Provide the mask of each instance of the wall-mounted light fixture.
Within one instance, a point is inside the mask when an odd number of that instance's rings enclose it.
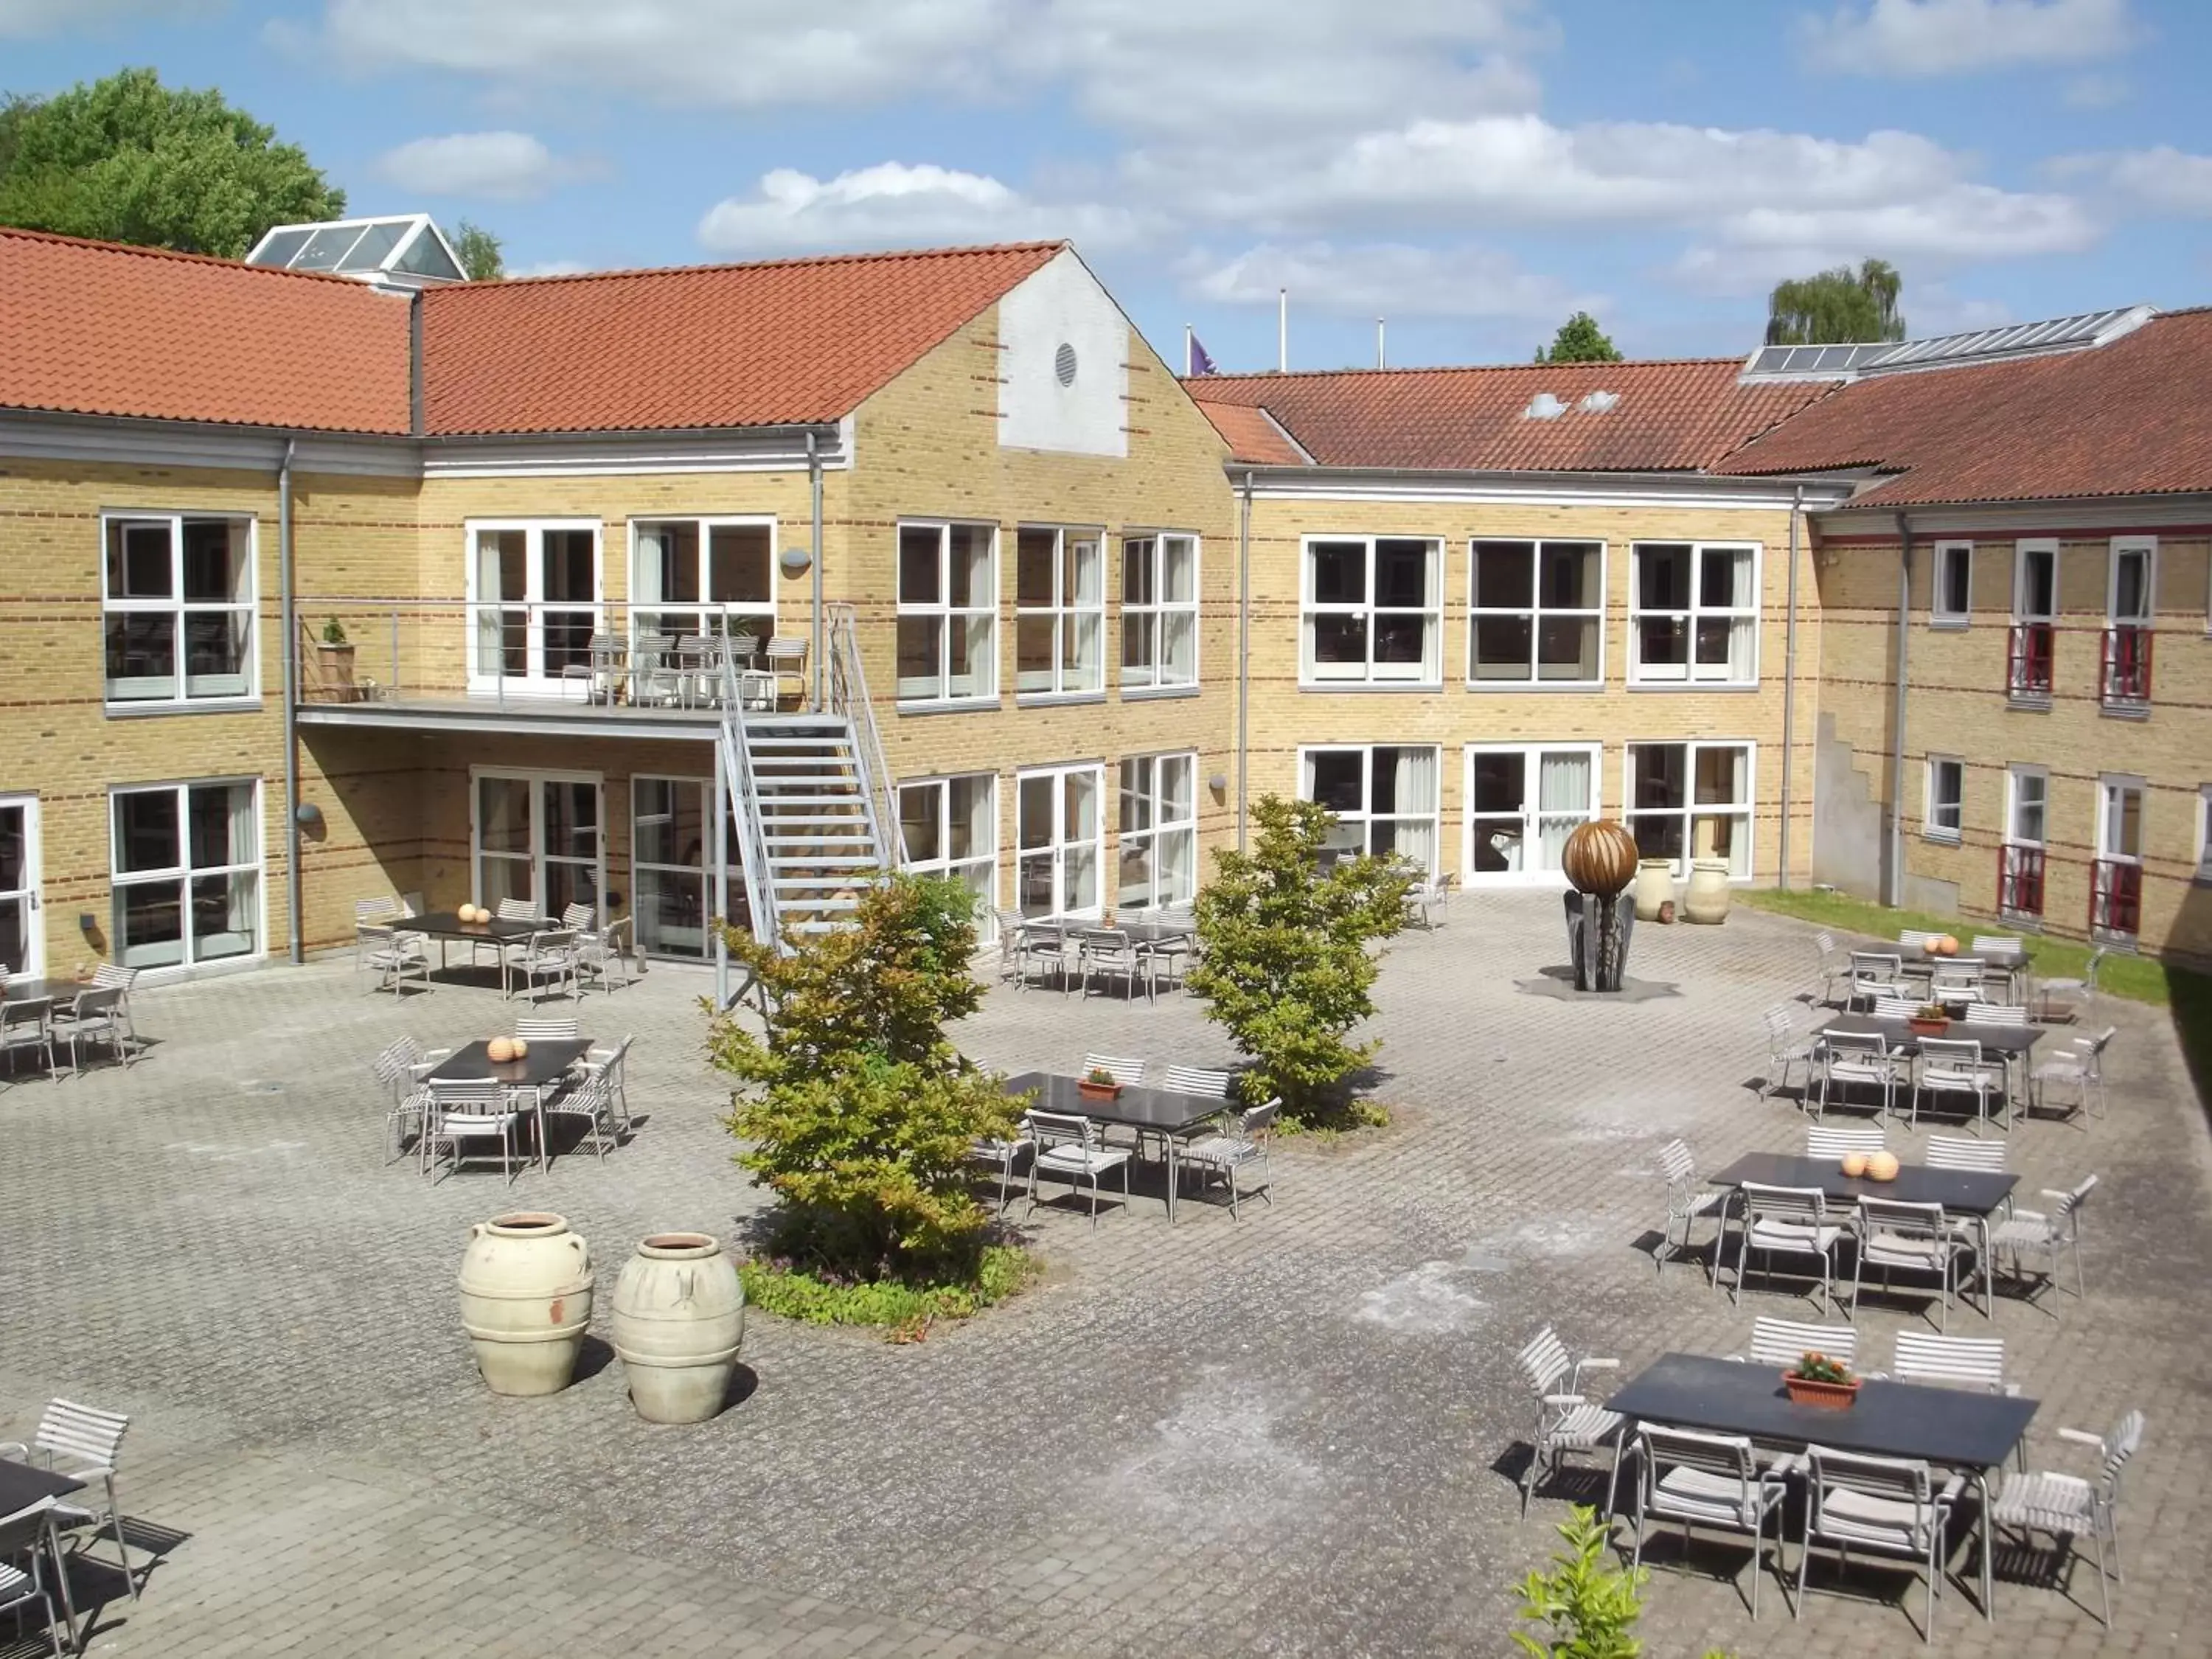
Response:
[[[805,574],[811,567],[813,556],[811,549],[794,545],[785,550],[780,556],[780,563],[783,574],[788,579],[796,579]]]
[[[1218,796],[1225,792],[1229,781],[1225,773],[1217,772],[1211,775],[1207,780],[1208,788]]]

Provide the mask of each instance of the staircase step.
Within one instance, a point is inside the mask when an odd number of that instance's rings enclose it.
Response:
[[[781,867],[831,869],[874,869],[880,866],[880,860],[872,854],[862,855],[823,854],[817,856],[769,857],[768,863],[772,872]]]

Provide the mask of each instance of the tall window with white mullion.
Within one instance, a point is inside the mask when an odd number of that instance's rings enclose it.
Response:
[[[1024,527],[1018,531],[1016,560],[1016,688],[1018,695],[1049,695],[1093,692],[1103,689],[1103,590],[1102,542],[1097,534],[1038,527]]]
[[[927,702],[989,700],[996,697],[996,526],[969,523],[907,523],[900,525],[896,635],[896,696],[902,702]]]
[[[1302,680],[1323,684],[1441,684],[1440,544],[1433,540],[1387,538],[1312,538],[1305,543]]]
[[[1118,905],[1135,908],[1185,903],[1195,895],[1196,830],[1194,789],[1194,753],[1124,758],[1120,765]]]
[[[904,869],[915,873],[948,877],[961,882],[975,896],[978,936],[987,942],[996,937],[997,866],[996,840],[996,775],[989,772],[902,783],[897,791]]]
[[[1755,683],[1759,613],[1757,547],[1678,543],[1645,543],[1635,544],[1631,623],[1632,678],[1643,683],[1697,682],[1747,684]]]
[[[647,956],[703,960],[711,956],[716,848],[712,823],[713,786],[711,780],[638,775],[632,777],[631,905],[637,950]],[[725,816],[722,857],[726,859],[727,920],[741,927],[748,926],[741,842],[734,823],[734,800]]]
[[[2009,769],[2007,839],[2010,844],[2040,848],[2045,844],[2048,781],[2048,772],[2040,766],[2014,765]]]
[[[1198,542],[1194,536],[1164,534],[1126,538],[1122,543],[1121,650],[1121,684],[1125,690],[1190,687],[1197,684]]]
[[[600,630],[599,536],[596,524],[508,522],[470,526],[471,681],[478,689],[513,681],[530,688],[556,688],[570,672],[590,672],[592,637]]]
[[[1930,754],[1927,758],[1923,834],[1927,839],[1957,843],[1962,838],[1964,767],[1960,757]]]
[[[1403,860],[1432,878],[1436,872],[1438,811],[1438,750],[1434,746],[1364,745],[1308,749],[1302,758],[1302,797],[1327,807],[1338,819],[1323,849],[1325,857],[1365,854]]]
[[[1471,615],[1468,679],[1480,685],[1594,684],[1599,681],[1602,611],[1602,544],[1587,542],[1478,540],[1471,544]]]
[[[1971,541],[1938,542],[1935,546],[1932,571],[1931,620],[1934,626],[1948,628],[1967,627],[1971,617],[1972,580],[1974,545]]]
[[[1746,743],[1631,743],[1626,745],[1626,820],[1643,858],[1669,860],[1680,875],[1692,859],[1724,860],[1734,878],[1752,875],[1752,766],[1753,746]]]
[[[179,966],[254,955],[261,949],[262,870],[258,782],[248,780],[117,790],[111,796],[112,904],[116,961],[132,969]]]
[[[250,519],[151,514],[110,517],[104,522],[103,611],[106,697],[112,703],[224,700],[247,697],[255,692],[253,526]]]
[[[1022,772],[1018,778],[1018,906],[1023,916],[1097,915],[1101,905],[1100,868],[1103,848],[1103,765],[1089,763]]]
[[[635,521],[630,612],[633,637],[718,635],[750,637],[763,644],[775,633],[774,521],[674,519]]]
[[[2047,623],[2054,620],[2057,613],[2059,543],[2055,539],[2020,541],[2016,547],[2014,596],[2014,620],[2022,623]]]

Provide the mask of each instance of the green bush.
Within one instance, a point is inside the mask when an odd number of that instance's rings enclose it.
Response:
[[[1341,859],[1324,872],[1321,857],[1335,818],[1323,806],[1268,795],[1255,804],[1253,850],[1218,854],[1215,878],[1197,896],[1194,915],[1201,949],[1188,982],[1251,1063],[1243,1087],[1248,1101],[1280,1096],[1287,1118],[1340,1125],[1352,1113],[1345,1085],[1349,1075],[1370,1060],[1380,1045],[1348,1042],[1348,1033],[1375,1012],[1369,994],[1378,972],[1377,955],[1370,946],[1401,929],[1411,879],[1401,869],[1370,856]]]
[[[1610,1530],[1591,1506],[1577,1505],[1569,1520],[1555,1528],[1566,1547],[1553,1554],[1551,1572],[1530,1571],[1521,1583],[1521,1619],[1541,1626],[1540,1636],[1515,1630],[1512,1639],[1522,1650],[1540,1659],[1635,1659],[1643,1651],[1640,1640],[1627,1633],[1641,1614],[1640,1591],[1649,1575],[1644,1570],[1626,1572],[1604,1560]]]
[[[788,956],[731,931],[727,943],[759,978],[769,1012],[758,1036],[728,1012],[715,1017],[708,1044],[712,1062],[750,1087],[736,1098],[727,1127],[747,1145],[737,1161],[785,1202],[774,1224],[774,1253],[826,1282],[975,1285],[989,1215],[972,1192],[969,1151],[975,1139],[1009,1135],[1021,1108],[1003,1093],[1003,1079],[975,1067],[946,1040],[943,1025],[977,1007],[984,990],[967,968],[975,941],[970,893],[957,881],[900,875],[867,890],[850,928],[805,937]]]
[[[890,1327],[895,1340],[917,1340],[936,1320],[963,1318],[1018,1291],[1042,1269],[1035,1256],[1016,1245],[994,1244],[983,1246],[972,1266],[945,1282],[911,1282],[898,1279],[843,1280],[824,1270],[809,1271],[785,1259],[757,1259],[740,1263],[740,1274],[749,1304],[767,1311],[813,1324]]]

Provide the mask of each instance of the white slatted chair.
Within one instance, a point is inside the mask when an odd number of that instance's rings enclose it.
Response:
[[[125,1039],[125,1024],[120,1010],[125,994],[122,987],[92,987],[78,991],[67,1004],[56,1008],[51,1028],[53,1041],[58,1044],[66,1042],[70,1056],[70,1076],[81,1075],[82,1049],[88,1045],[106,1043],[127,1070],[135,1054]]]
[[[590,1048],[579,1062],[577,1069],[586,1078],[604,1076],[606,1079],[622,1132],[627,1134],[632,1127],[626,1087],[627,1055],[635,1040],[634,1034],[626,1036],[611,1048],[604,1046]]]
[[[1086,1053],[1083,1063],[1083,1075],[1087,1078],[1093,1071],[1102,1071],[1111,1076],[1115,1083],[1127,1086],[1141,1086],[1147,1065],[1143,1059],[1121,1057],[1096,1053]]]
[[[1233,1127],[1216,1134],[1193,1140],[1181,1151],[1178,1167],[1195,1173],[1201,1194],[1208,1178],[1218,1176],[1228,1186],[1232,1218],[1238,1218],[1238,1170],[1256,1168],[1261,1178],[1259,1187],[1244,1188],[1245,1195],[1261,1195],[1272,1207],[1272,1172],[1267,1151],[1282,1105],[1279,1098],[1237,1114]]]
[[[35,1602],[41,1611],[54,1659],[63,1659],[63,1625],[45,1585],[43,1563],[46,1554],[48,1516],[57,1506],[54,1498],[47,1498],[6,1516],[0,1516],[0,1613],[14,1613],[20,1632],[24,1612]],[[10,1563],[17,1559],[27,1561],[32,1570],[27,1573]]]
[[[1848,1032],[1832,1029],[1824,1032],[1820,1087],[1814,1110],[1815,1118],[1824,1117],[1830,1088],[1833,1084],[1840,1103],[1850,1085],[1859,1084],[1880,1090],[1879,1114],[1893,1113],[1902,1057],[1880,1034]]]
[[[1190,1095],[1228,1099],[1233,1079],[1229,1072],[1171,1064],[1167,1067],[1161,1086],[1167,1091]]]
[[[634,918],[623,917],[612,921],[601,929],[578,933],[577,944],[580,975],[596,981],[603,990],[611,991],[629,982],[632,974]]]
[[[1614,1468],[1608,1478],[1606,1514],[1611,1516],[1625,1418],[1588,1399],[1583,1393],[1585,1372],[1619,1370],[1618,1358],[1571,1354],[1552,1325],[1547,1324],[1521,1350],[1516,1363],[1535,1400],[1537,1413],[1529,1461],[1522,1480],[1522,1517],[1525,1522],[1532,1492],[1546,1471],[1556,1471],[1562,1458],[1571,1453],[1595,1454],[1610,1447]]]
[[[579,1020],[574,1017],[518,1018],[514,1022],[514,1036],[526,1041],[574,1041],[580,1037]]]
[[[1036,1143],[1030,1129],[1027,1114],[1021,1119],[1015,1133],[1006,1139],[980,1139],[972,1143],[969,1155],[971,1161],[987,1164],[998,1170],[1000,1188],[999,1210],[1002,1215],[1009,1200],[1012,1177],[1015,1166],[1024,1155],[1034,1156]]]
[[[1850,957],[1846,1007],[1856,1006],[1863,1000],[1870,1006],[1876,996],[1903,997],[1910,994],[1903,981],[1903,959],[1895,953],[1853,951]]]
[[[1638,1479],[1632,1576],[1640,1573],[1646,1520],[1674,1522],[1681,1527],[1686,1554],[1695,1527],[1749,1534],[1754,1538],[1749,1604],[1753,1620],[1757,1620],[1759,1583],[1765,1572],[1764,1530],[1771,1516],[1776,1527],[1778,1565],[1782,1550],[1781,1507],[1788,1488],[1783,1474],[1761,1468],[1748,1437],[1712,1434],[1646,1424],[1640,1425],[1636,1438]]]
[[[362,963],[377,975],[375,991],[391,990],[397,998],[410,980],[417,981],[425,990],[431,988],[430,962],[423,936],[410,932],[398,932],[388,927],[372,924],[357,927]]]
[[[1964,1476],[1954,1475],[1938,1488],[1925,1462],[1862,1455],[1813,1445],[1803,1454],[1802,1465],[1807,1473],[1807,1499],[1795,1613],[1802,1618],[1811,1553],[1816,1544],[1834,1545],[1839,1552],[1839,1569],[1851,1550],[1905,1559],[1920,1565],[1927,1580],[1927,1609],[1923,1641],[1930,1643],[1951,1512],[1964,1490]]]
[[[1873,1017],[1879,1019],[1909,1020],[1917,1016],[1923,1004],[1915,999],[1905,997],[1880,996],[1875,999],[1871,1011]]]
[[[2049,1099],[2050,1087],[2055,1084],[2070,1087],[2074,1092],[2074,1103],[2064,1116],[2104,1116],[2107,1109],[2107,1097],[2101,1068],[2103,1055],[2116,1034],[2116,1027],[2107,1026],[2095,1037],[2075,1038],[2034,1067],[2030,1080],[2033,1105],[2040,1110]]]
[[[21,1443],[0,1444],[0,1455],[37,1463],[83,1482],[88,1490],[97,1482],[105,1499],[93,1505],[57,1499],[52,1512],[55,1525],[62,1530],[113,1530],[123,1573],[133,1601],[138,1598],[140,1571],[130,1562],[115,1492],[115,1476],[120,1446],[131,1420],[127,1416],[55,1397],[48,1402],[27,1447]]]
[[[1825,1197],[1820,1189],[1784,1188],[1747,1182],[1741,1188],[1744,1215],[1738,1236],[1738,1258],[1730,1299],[1738,1299],[1751,1254],[1809,1260],[1818,1263],[1817,1279],[1820,1288],[1820,1305],[1824,1314],[1829,1310],[1833,1267],[1832,1251],[1845,1229],[1829,1219]]]
[[[95,986],[122,988],[124,994],[119,1006],[120,1018],[125,1039],[134,1051],[141,1047],[132,1013],[132,996],[140,970],[104,962],[95,965],[92,981]]]
[[[1770,1098],[1778,1089],[1786,1091],[1791,1066],[1802,1064],[1805,1071],[1804,1091],[1808,1092],[1818,1048],[1814,1036],[1799,1026],[1799,1011],[1794,1003],[1778,1003],[1767,1007],[1763,1016],[1768,1039],[1768,1057],[1759,1091],[1761,1099]]]
[[[2013,1026],[2026,1026],[2031,1023],[2029,1012],[2026,1006],[1985,1001],[1975,1005],[1972,1010],[1969,1024]]]
[[[1990,1230],[1991,1255],[2000,1262],[2009,1261],[2016,1275],[2025,1275],[2024,1256],[2041,1255],[2048,1264],[2027,1297],[2033,1304],[2043,1288],[2057,1284],[2060,1257],[2070,1255],[2076,1269],[2077,1296],[2086,1299],[2086,1277],[2081,1257],[2082,1212],[2100,1178],[2093,1173],[2069,1191],[2043,1189],[2041,1195],[2054,1204],[2049,1212],[2019,1209]]]
[[[1985,1060],[1978,1040],[1928,1037],[1920,1039],[1920,1054],[1911,1087],[1910,1120],[1916,1127],[1922,1097],[1965,1096],[1973,1101],[1972,1123],[1978,1127],[1989,1122],[1994,1071],[1996,1092],[2002,1096],[2002,1061]]]
[[[1096,1231],[1102,1176],[1118,1168],[1121,1172],[1121,1207],[1126,1216],[1129,1202],[1128,1167],[1132,1154],[1126,1149],[1105,1147],[1096,1123],[1081,1116],[1032,1111],[1028,1121],[1036,1147],[1031,1159],[1029,1194],[1030,1213],[1037,1207],[1037,1183],[1042,1176],[1062,1182],[1078,1192],[1087,1186],[1091,1194],[1091,1223]]]
[[[1899,932],[1898,942],[1902,951],[1918,953],[1924,952],[1926,947],[1946,937],[1943,933],[1926,930],[1904,929]]]
[[[1130,1000],[1141,982],[1151,998],[1152,988],[1140,948],[1126,931],[1117,928],[1085,927],[1077,936],[1079,974],[1085,995],[1093,975],[1103,978],[1109,987],[1115,977],[1122,980]]]
[[[1747,1355],[1729,1355],[1731,1360],[1787,1369],[1798,1364],[1808,1352],[1815,1352],[1842,1364],[1847,1370],[1855,1367],[1857,1334],[1854,1327],[1813,1324],[1760,1316],[1754,1320],[1753,1336]]]
[[[45,1068],[50,1076],[55,1073],[53,1026],[55,1000],[50,996],[0,1000],[0,1060],[3,1060],[18,1048],[35,1048],[42,1051]]]
[[[2112,1627],[2111,1583],[2122,1581],[2116,1521],[2124,1467],[2140,1446],[2146,1423],[2141,1411],[2130,1411],[2109,1436],[2102,1437],[2061,1425],[2057,1436],[2072,1443],[2097,1449],[2100,1472],[2094,1481],[2064,1471],[2008,1472],[1991,1499],[1990,1519],[1996,1526],[2028,1534],[2048,1534],[2071,1554],[2082,1535],[2089,1536],[2095,1550],[2105,1626]]]
[[[1964,956],[1939,959],[1931,965],[1929,975],[1929,1000],[1933,1001],[1978,1003],[1985,1000],[1984,977],[1986,964],[1978,958]]]
[[[401,915],[401,908],[395,896],[378,896],[356,901],[354,907],[356,927],[355,968],[357,974],[368,966],[368,948],[372,940],[374,928],[386,927]]]
[[[500,1146],[503,1176],[513,1184],[514,1142],[521,1113],[513,1108],[501,1085],[495,1081],[458,1081],[429,1083],[427,1117],[420,1140],[426,1174],[435,1166],[440,1146],[447,1149],[449,1173],[458,1170],[469,1156],[466,1147],[495,1140]]]
[[[2008,1168],[2008,1151],[2006,1142],[1930,1135],[1923,1154],[1923,1162],[1929,1168],[2002,1173]],[[1951,1217],[1952,1229],[1972,1246],[1983,1273],[1984,1307],[1993,1308],[1994,1273],[1990,1246],[1990,1218],[1978,1213]],[[2008,1197],[2002,1206],[2004,1214],[2011,1212],[2011,1201]]]
[[[471,940],[471,961],[473,964],[482,950],[491,949],[501,963],[503,993],[508,989],[509,975],[526,948],[526,943],[506,943],[489,938]],[[536,900],[506,896],[499,901],[495,908],[496,919],[503,922],[522,922],[543,926],[547,919]]]
[[[2100,946],[2090,952],[2082,976],[2047,978],[2041,981],[2039,988],[2043,1018],[2048,1021],[2057,1018],[2052,1012],[2053,995],[2066,999],[2066,1018],[2072,1019],[2080,1017],[2071,999],[2079,998],[2083,1008],[2094,1008],[2098,992],[2098,977],[2101,964],[2107,954],[2107,949]]]
[[[1969,941],[1970,952],[1986,962],[1984,981],[2000,981],[2008,997],[2017,993],[2019,977],[2028,972],[2024,941],[2020,936],[1975,935]]]
[[[546,1138],[550,1139],[550,1123],[556,1119],[580,1120],[585,1126],[581,1135],[592,1146],[602,1164],[607,1148],[619,1144],[612,1094],[605,1075],[587,1075],[575,1085],[548,1097],[543,1109],[549,1126]]]
[[[1718,1224],[1712,1245],[1711,1281],[1717,1282],[1720,1250],[1726,1229],[1728,1211],[1733,1200],[1732,1191],[1699,1190],[1693,1155],[1685,1141],[1677,1138],[1662,1149],[1659,1160],[1667,1187],[1667,1210],[1661,1242],[1654,1252],[1656,1270],[1662,1274],[1666,1261],[1679,1249],[1682,1255],[1692,1254],[1691,1231],[1696,1221],[1711,1215]],[[1678,1224],[1682,1236],[1678,1246],[1674,1236]]]
[[[1841,1127],[1817,1126],[1807,1129],[1805,1156],[1810,1159],[1838,1159],[1854,1152],[1870,1153],[1885,1150],[1885,1131],[1880,1127]]]
[[[1818,989],[1818,1000],[1824,1004],[1834,1004],[1836,982],[1849,972],[1849,955],[1840,948],[1832,933],[1824,929],[1817,932],[1814,939],[1816,954],[1815,975]]]
[[[1854,1322],[1861,1307],[1862,1288],[1869,1268],[1879,1270],[1885,1291],[1895,1273],[1929,1273],[1937,1278],[1940,1294],[1939,1330],[1948,1330],[1948,1312],[1957,1291],[1960,1266],[1972,1247],[1956,1233],[1941,1205],[1862,1197],[1859,1200],[1851,1304]]]
[[[536,1006],[541,981],[553,988],[566,984],[571,995],[580,999],[582,993],[576,933],[562,927],[532,934],[514,968]]]
[[[2018,1395],[2020,1388],[2006,1379],[2005,1344],[2002,1338],[1960,1337],[1903,1330],[1895,1335],[1888,1379],[1902,1382],[1955,1388],[2002,1395]]]
[[[385,1126],[390,1163],[404,1152],[410,1130],[419,1139],[428,1103],[423,1076],[450,1054],[441,1048],[427,1055],[410,1035],[396,1040],[371,1061],[372,1073],[391,1097]]]
[[[570,903],[564,908],[560,925],[563,927],[579,933],[587,932],[598,926],[598,915],[595,907],[579,902]]]

